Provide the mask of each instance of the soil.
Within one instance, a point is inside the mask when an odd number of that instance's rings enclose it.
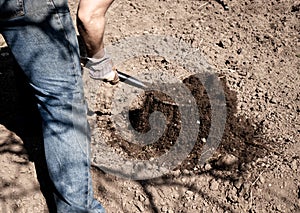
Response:
[[[108,212],[198,212],[300,212],[300,123],[299,119],[300,107],[300,1],[280,0],[261,1],[257,0],[197,1],[145,0],[115,1],[107,14],[107,24],[105,42],[108,45],[132,36],[155,34],[172,36],[187,43],[193,48],[200,50],[203,55],[216,72],[223,86],[226,100],[227,117],[223,136],[217,150],[204,164],[200,164],[202,149],[208,136],[212,114],[209,99],[205,88],[195,75],[186,75],[184,69],[161,57],[147,55],[130,59],[116,66],[130,75],[136,76],[142,71],[160,70],[165,73],[184,73],[183,82],[191,92],[196,101],[199,112],[199,132],[194,148],[183,162],[171,171],[161,177],[145,180],[129,180],[103,171],[97,167],[97,156],[92,159],[95,164],[92,168],[95,196],[105,207]],[[43,194],[47,197],[47,188],[42,177],[47,178],[44,171],[39,120],[30,92],[4,41],[0,38],[0,100],[0,160],[2,167],[0,174],[0,212],[48,212]],[[132,144],[117,134],[116,127],[113,121],[112,97],[123,82],[115,86],[93,80],[84,72],[86,96],[91,113],[89,117],[93,131],[92,144],[93,154],[99,149],[99,141],[106,143],[118,153],[131,159],[149,159],[154,158],[168,151],[176,140],[180,131],[180,111],[168,96],[158,92],[147,92],[129,112],[132,127],[143,133],[150,131],[149,115],[156,110],[165,114],[168,126],[157,142],[144,147],[137,144]],[[70,1],[70,7],[74,19],[78,1]]]

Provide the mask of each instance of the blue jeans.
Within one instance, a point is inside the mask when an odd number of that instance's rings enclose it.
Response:
[[[75,29],[70,14],[67,0],[0,0],[0,32],[4,37],[16,60],[26,75],[35,94],[39,111],[42,118],[45,153],[49,175],[55,187],[55,200],[58,212],[80,212],[101,213],[105,211],[100,203],[94,199],[92,185],[90,169],[90,138],[89,127],[86,115],[87,110],[83,92],[82,72],[80,64],[79,48]]]

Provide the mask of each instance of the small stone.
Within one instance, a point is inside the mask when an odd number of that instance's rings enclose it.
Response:
[[[295,160],[293,160],[291,164],[291,168],[294,172],[295,171],[297,170],[297,161]]]
[[[180,197],[179,192],[178,194],[178,189],[175,190],[177,191],[173,191],[172,194],[172,198],[177,199]]]
[[[234,203],[236,203],[238,201],[237,190],[236,188],[231,189],[233,190],[228,191],[227,197],[228,199],[229,200]]]
[[[142,202],[146,200],[144,196],[143,195],[139,195],[138,198],[138,200]]]
[[[183,172],[184,175],[189,175],[190,173],[190,171],[186,169],[184,169]]]
[[[172,172],[172,175],[175,177],[179,177],[181,173],[181,171],[180,170],[176,170]]]
[[[213,179],[210,184],[210,188],[213,192],[214,191],[218,190],[219,186],[219,183],[215,180]]]
[[[191,191],[189,190],[184,193],[187,194],[189,197],[193,196],[194,193]]]
[[[212,167],[208,162],[206,165],[205,163],[204,169],[207,171],[212,169]]]
[[[263,185],[265,182],[265,178],[262,176],[261,177],[260,175],[259,180]]]
[[[274,97],[273,96],[270,100],[270,103],[275,104],[278,102],[278,99]]]
[[[167,206],[164,206],[161,208],[162,212],[167,212],[168,210]]]
[[[33,197],[34,200],[38,200],[40,198],[39,194],[35,194]]]
[[[186,183],[188,179],[185,177],[184,177],[180,180],[184,183]]]
[[[217,166],[223,166],[228,167],[232,166],[238,162],[238,158],[235,156],[231,154],[226,154],[226,155],[220,158],[217,163]]]

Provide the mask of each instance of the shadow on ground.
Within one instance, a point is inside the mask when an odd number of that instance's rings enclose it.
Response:
[[[4,126],[13,133],[11,134],[1,146],[0,154],[11,153],[11,154],[22,155],[26,154],[27,158],[35,164],[36,173],[40,184],[41,190],[45,197],[50,208],[55,212],[51,190],[52,190],[52,184],[49,179],[45,159],[42,136],[41,121],[35,102],[34,96],[27,82],[26,78],[18,66],[7,47],[0,48],[0,124]],[[15,144],[22,146],[22,149],[15,150],[14,148]],[[15,133],[21,140],[21,142],[15,140]],[[21,192],[20,196],[24,196],[25,192]]]

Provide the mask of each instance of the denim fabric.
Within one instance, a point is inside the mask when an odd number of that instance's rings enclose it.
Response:
[[[58,213],[79,212],[101,213],[105,211],[100,203],[94,199],[90,170],[90,141],[89,128],[86,115],[87,110],[83,92],[83,86],[78,44],[75,29],[68,8],[68,0],[0,0],[0,30],[18,63],[26,75],[35,93],[39,110],[43,121],[43,133],[46,159],[50,177],[56,188],[55,196]]]

